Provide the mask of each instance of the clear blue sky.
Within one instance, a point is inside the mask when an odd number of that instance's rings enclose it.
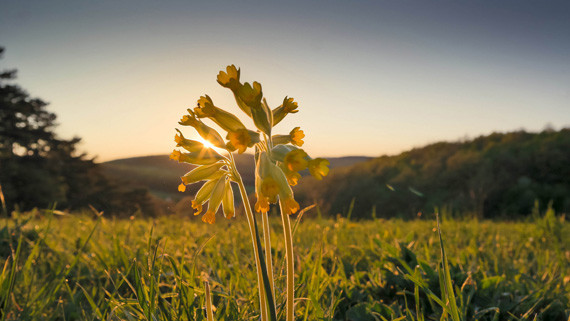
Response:
[[[287,94],[299,102],[300,112],[289,117],[278,126],[279,131],[286,132],[298,125],[306,132],[306,150],[314,156],[371,155],[392,154],[431,142],[472,137],[496,131],[509,131],[524,128],[535,132],[550,124],[557,129],[570,126],[570,5],[566,2],[546,1],[303,1],[295,2],[249,1],[193,3],[189,1],[8,1],[0,4],[0,46],[7,48],[0,68],[18,68],[18,83],[33,95],[51,103],[49,109],[58,115],[59,135],[66,138],[76,135],[83,138],[82,148],[102,161],[124,157],[169,153],[174,146],[174,129],[186,108],[194,106],[200,95],[209,94],[217,105],[238,112],[230,93],[214,81],[219,70],[232,63],[242,68],[242,80],[261,82],[269,104],[276,107]]]

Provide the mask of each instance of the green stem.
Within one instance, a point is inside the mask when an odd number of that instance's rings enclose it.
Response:
[[[287,271],[286,275],[287,287],[286,316],[286,321],[294,321],[294,270],[293,247],[290,219],[288,214],[284,213],[283,208],[281,201],[279,201],[284,232],[286,252]]]
[[[271,246],[270,232],[270,228],[268,220],[268,212],[264,212],[262,215],[263,235],[265,251],[266,266],[272,294],[275,299],[274,280],[272,261]]]
[[[233,157],[231,157],[232,164],[234,165],[233,173],[239,188],[241,197],[243,202],[250,231],[256,264],[257,269],[258,287],[260,301],[261,321],[267,321],[267,307],[265,293],[263,285],[261,266],[262,262],[261,263],[260,256],[258,250],[258,245],[257,240],[255,236],[255,231],[253,214],[242,179],[239,173],[235,167],[235,162],[233,161]]]

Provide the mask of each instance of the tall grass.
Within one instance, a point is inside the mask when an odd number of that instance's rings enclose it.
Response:
[[[568,320],[570,312],[570,225],[552,212],[528,222],[459,221],[447,219],[441,222],[441,239],[435,219],[410,221],[393,220],[351,221],[340,218],[336,220],[303,218],[302,224],[293,224],[293,240],[295,244],[296,320]],[[255,267],[249,259],[251,248],[246,221],[241,219],[209,226],[186,217],[167,217],[154,220],[141,219],[117,220],[87,213],[65,216],[53,216],[49,211],[16,215],[0,225],[1,260],[0,289],[1,320],[204,320],[208,318],[204,280],[208,282],[212,305],[211,315],[214,320],[253,320],[259,318]],[[276,319],[284,320],[286,307],[284,295],[286,286],[285,251],[279,218],[270,215],[267,225],[273,241],[271,252],[274,258]]]

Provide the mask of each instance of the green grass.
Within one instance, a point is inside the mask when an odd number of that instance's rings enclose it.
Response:
[[[570,313],[570,225],[551,213],[527,222],[502,222],[467,220],[445,220],[441,222],[442,240],[438,236],[435,219],[410,221],[384,220],[354,222],[344,219],[335,220],[310,218],[309,212],[297,227],[294,237],[296,261],[296,320],[568,320]],[[0,220],[0,320],[206,320],[203,280],[208,280],[212,290],[215,320],[258,320],[256,275],[247,225],[243,217],[229,221],[221,219],[212,226],[202,223],[198,217],[165,217],[153,221],[144,219],[117,220],[86,213],[68,217],[36,212],[18,215],[10,220]],[[280,219],[276,216],[271,222],[278,319],[283,319],[285,283],[284,252]],[[447,260],[442,260],[442,243]]]

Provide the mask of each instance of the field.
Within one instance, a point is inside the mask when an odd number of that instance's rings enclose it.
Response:
[[[9,220],[0,220],[0,262],[4,268],[0,277],[0,301],[3,320],[205,320],[203,279],[208,279],[212,287],[216,320],[258,320],[256,276],[249,233],[243,216],[230,221],[220,219],[213,225],[204,224],[196,217],[165,217],[154,220],[135,218],[121,220],[97,216],[88,212],[62,216],[46,212],[21,213]],[[380,219],[353,222],[345,218],[321,219],[314,211],[306,214],[296,227],[294,238],[296,261],[296,320],[430,320],[451,319],[440,307],[442,295],[438,271],[442,253],[434,216],[410,221]],[[570,225],[550,212],[523,222],[511,222],[443,219],[441,226],[459,313],[462,320],[568,320],[570,313]],[[282,229],[276,216],[271,222],[278,314],[282,316],[284,279]]]

